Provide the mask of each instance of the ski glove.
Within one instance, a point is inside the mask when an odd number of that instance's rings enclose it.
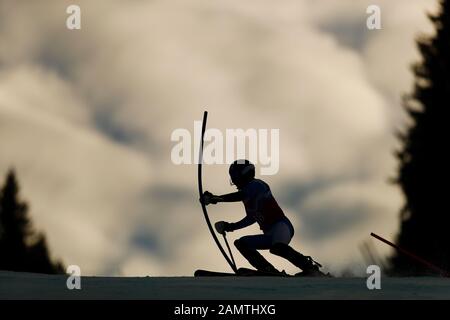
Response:
[[[225,232],[230,232],[234,231],[232,224],[224,221],[218,221],[220,222],[216,222],[215,225],[216,231],[221,234],[225,234]]]
[[[206,205],[211,204],[217,204],[218,200],[218,197],[214,195],[208,191],[205,191],[200,199],[200,202]]]

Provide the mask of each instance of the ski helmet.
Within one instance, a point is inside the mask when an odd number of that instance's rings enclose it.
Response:
[[[236,160],[230,165],[229,172],[231,179],[232,183],[239,187],[243,186],[250,181],[255,178],[255,167],[250,161],[246,160]]]

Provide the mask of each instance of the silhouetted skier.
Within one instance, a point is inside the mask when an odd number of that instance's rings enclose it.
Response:
[[[222,234],[247,227],[257,222],[264,234],[245,236],[239,239],[234,242],[236,247],[252,266],[261,271],[278,273],[279,271],[260,254],[257,250],[270,250],[271,253],[282,257],[288,260],[303,271],[301,275],[323,275],[319,270],[320,265],[309,256],[305,256],[293,249],[289,244],[294,234],[294,229],[290,221],[283,212],[274,198],[268,185],[263,181],[259,179],[255,179],[255,166],[247,160],[237,160],[230,165],[229,172],[231,179],[231,183],[237,187],[238,191],[233,193],[218,196],[206,191],[205,191],[201,200],[206,205],[221,202],[243,202],[246,210],[246,217],[239,221],[234,223],[229,223],[224,221],[220,221],[215,224],[217,232]]]

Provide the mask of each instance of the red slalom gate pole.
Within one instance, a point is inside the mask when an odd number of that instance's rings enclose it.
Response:
[[[374,233],[371,233],[370,235],[386,244],[390,245],[391,246],[400,252],[419,262],[425,266],[439,273],[441,276],[448,277],[450,276],[448,272],[438,267],[433,264],[414,254],[404,249],[389,241]]]

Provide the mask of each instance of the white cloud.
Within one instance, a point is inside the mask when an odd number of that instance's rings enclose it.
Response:
[[[398,101],[392,105],[391,96],[400,95],[409,78],[406,66],[414,55],[412,26],[424,24],[422,16],[423,1],[411,8],[409,4],[395,5],[388,1],[381,3],[386,17],[385,29],[366,38],[358,49],[342,44],[339,33],[323,26],[351,25],[350,32],[361,35],[358,25],[366,16],[364,5],[354,6],[352,1],[285,1],[281,6],[270,1],[249,3],[240,1],[216,2],[191,0],[166,2],[80,1],[83,22],[81,31],[69,31],[64,28],[65,3],[43,2],[38,4],[5,2],[8,14],[1,15],[0,36],[9,44],[0,48],[0,126],[1,171],[14,164],[24,187],[24,196],[30,200],[38,224],[46,230],[55,253],[71,263],[76,259],[93,273],[119,269],[126,274],[144,273],[155,274],[190,274],[194,267],[219,267],[224,264],[209,237],[197,201],[195,166],[175,166],[170,161],[170,132],[179,126],[191,129],[194,120],[199,120],[205,107],[210,111],[209,126],[220,128],[280,128],[281,163],[279,176],[268,177],[276,195],[293,181],[307,185],[319,181],[322,186],[301,200],[309,205],[297,207],[287,202],[282,204],[300,227],[314,211],[332,212],[334,208],[353,209],[353,200],[360,205],[362,219],[357,230],[349,230],[318,246],[300,233],[295,245],[332,264],[338,259],[351,260],[366,232],[374,225],[389,232],[396,228],[396,219],[401,197],[385,182],[395,171],[392,129],[400,108]],[[225,165],[205,167],[205,187],[218,193],[230,191]],[[137,249],[131,238],[137,227],[147,228],[157,240],[158,249]],[[233,209],[233,220],[243,213],[238,205],[214,208],[214,220],[224,218]],[[395,52],[384,49],[398,37],[404,37]],[[382,222],[374,218],[377,208],[384,209]],[[404,9],[403,18],[394,23],[394,13]]]
[[[88,126],[89,121],[83,111],[83,105],[73,95],[69,86],[52,75],[32,68],[27,69],[19,68],[0,80],[0,148],[2,152],[0,166],[3,175],[9,167],[16,167],[23,188],[22,196],[31,202],[32,216],[36,218],[37,226],[45,229],[54,252],[65,260],[75,262],[88,272],[97,272],[109,255],[114,255],[115,247],[126,239],[127,230],[132,224],[133,204],[139,193],[150,181],[150,167],[148,161],[140,154],[109,141]]]

